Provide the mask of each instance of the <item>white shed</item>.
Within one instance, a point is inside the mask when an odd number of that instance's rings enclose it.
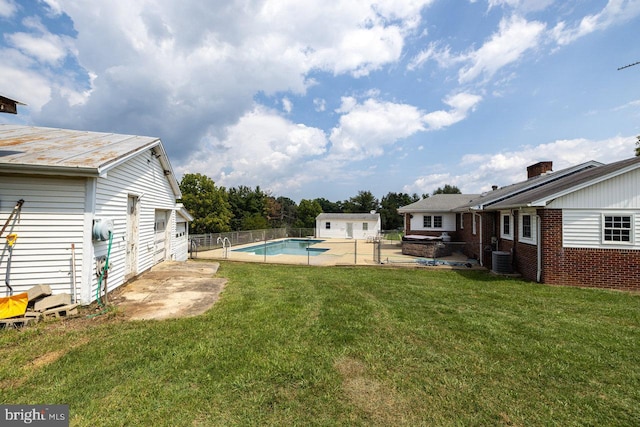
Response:
[[[381,223],[380,214],[376,213],[321,213],[316,218],[316,237],[321,238],[342,238],[367,239],[377,236],[381,230]]]
[[[96,299],[98,281],[97,262],[109,255],[108,289],[112,290],[165,259],[187,259],[177,241],[186,239],[186,227],[177,228],[177,222],[190,220],[188,213],[177,214],[182,208],[175,202],[181,195],[177,180],[159,138],[12,125],[0,125],[0,225],[8,225],[0,240],[4,253],[0,262],[0,277],[5,278],[9,260],[5,239],[9,232],[18,236],[12,252],[9,280],[15,292],[22,292],[37,284],[49,284],[54,293],[78,293],[77,302],[88,303]],[[25,200],[15,220],[7,221],[18,200]]]

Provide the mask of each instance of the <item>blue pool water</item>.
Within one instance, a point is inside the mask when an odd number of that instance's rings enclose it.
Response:
[[[294,255],[317,256],[324,252],[328,251],[328,249],[316,248],[312,247],[314,244],[323,242],[325,240],[311,239],[287,239],[278,241],[258,244],[248,247],[231,250],[237,252],[253,253],[257,255],[265,255],[265,250],[267,255]]]

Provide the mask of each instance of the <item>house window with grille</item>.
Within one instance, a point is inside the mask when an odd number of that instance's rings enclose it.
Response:
[[[508,213],[505,213],[501,214],[501,237],[504,238],[508,239],[512,239],[511,215],[511,214],[507,212]]]
[[[605,215],[603,223],[603,238],[605,243],[616,243],[620,242],[627,243],[632,243],[632,216],[626,215]]]
[[[532,234],[531,215],[524,214],[522,217],[522,237],[526,239],[530,239],[532,238]]]
[[[366,222],[365,221],[362,225],[362,229],[363,231],[367,231],[368,229],[368,223]]]
[[[434,216],[426,216],[426,214],[423,218],[423,227],[426,228],[442,228],[443,224],[443,217],[438,215]]]

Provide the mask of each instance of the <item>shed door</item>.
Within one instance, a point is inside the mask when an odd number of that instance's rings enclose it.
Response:
[[[353,223],[346,223],[346,230],[347,238],[353,238]]]
[[[137,241],[138,237],[137,196],[128,196],[127,213],[127,221],[126,244],[125,275],[125,280],[137,274]]]
[[[166,211],[157,210],[155,214],[155,220],[154,231],[155,235],[154,242],[155,249],[154,254],[154,265],[166,259],[167,236],[166,238],[167,215]]]

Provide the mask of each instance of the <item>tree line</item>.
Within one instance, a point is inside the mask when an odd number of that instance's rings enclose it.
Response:
[[[182,195],[181,202],[194,218],[190,225],[190,233],[197,234],[286,227],[295,228],[315,228],[315,219],[321,213],[367,213],[373,211],[380,212],[383,230],[391,230],[403,227],[403,217],[396,211],[399,207],[408,205],[430,195],[422,195],[390,192],[379,200],[369,191],[358,191],[357,195],[346,200],[333,202],[324,198],[302,199],[299,204],[287,197],[270,195],[258,186],[254,188],[243,186],[228,188],[216,186],[214,181],[205,175],[198,174],[185,174],[180,183]],[[456,186],[446,185],[435,190],[432,194],[459,194],[460,190]]]

